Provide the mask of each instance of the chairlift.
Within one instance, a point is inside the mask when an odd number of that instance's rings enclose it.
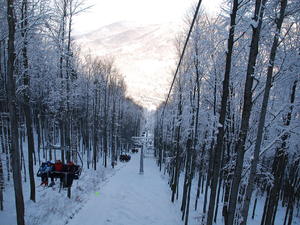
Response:
[[[131,151],[133,153],[138,153],[138,148],[132,148]]]
[[[55,165],[58,165],[55,163],[47,162],[43,162],[40,167],[37,173],[37,176],[43,178],[44,175],[48,181],[48,178],[54,179],[55,178],[59,178],[61,183],[61,187],[65,188],[69,188],[72,186],[73,180],[78,180],[81,174],[83,166],[83,162],[81,157],[78,151],[74,150],[67,149],[63,149],[59,146],[52,145],[48,143],[47,147],[45,148],[49,148],[57,150],[69,152],[76,152],[81,163],[81,165],[77,165],[73,163],[63,164],[60,162],[61,170],[59,171],[55,170]]]
[[[119,160],[122,162],[126,162],[130,161],[131,157],[130,155],[125,153],[126,152],[122,152],[119,157]]]

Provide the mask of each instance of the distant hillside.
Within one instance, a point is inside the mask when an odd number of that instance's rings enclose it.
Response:
[[[83,51],[87,51],[90,49],[91,53],[100,56],[114,56],[117,64],[124,76],[128,87],[128,94],[133,97],[138,101],[150,107],[152,98],[156,106],[159,102],[159,99],[163,99],[168,87],[169,81],[171,77],[171,70],[175,64],[175,52],[174,41],[178,27],[177,25],[171,23],[165,24],[143,25],[127,22],[118,22],[100,28],[92,32],[76,37],[76,41],[82,46]]]

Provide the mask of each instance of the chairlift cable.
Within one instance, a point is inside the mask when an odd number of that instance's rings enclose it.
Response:
[[[189,31],[185,42],[184,47],[181,54],[180,59],[177,66],[173,79],[173,80],[170,87],[167,98],[166,99],[163,110],[161,118],[164,116],[164,112],[170,96],[171,92],[172,89],[176,78],[183,59],[186,48],[191,34],[199,11],[202,0],[199,0],[197,6]]]

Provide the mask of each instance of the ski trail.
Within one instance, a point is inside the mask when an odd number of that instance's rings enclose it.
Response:
[[[131,161],[129,161],[125,167],[116,172],[114,176],[110,177],[105,185],[101,187],[98,191],[74,217],[68,224],[71,225],[132,225],[182,225],[178,210],[170,201],[170,194],[167,186],[165,182],[161,177],[157,167],[153,159],[145,158],[144,161],[144,174],[142,175],[138,174],[139,168],[139,155],[133,155]]]

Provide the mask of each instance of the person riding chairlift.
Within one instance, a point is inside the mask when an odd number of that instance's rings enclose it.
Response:
[[[42,166],[41,171],[41,185],[49,186],[48,185],[48,179],[50,172],[54,171],[53,170],[53,164],[49,161],[48,161]],[[51,180],[52,182],[52,177]]]
[[[51,182],[49,186],[52,187],[54,184],[55,186],[54,177],[56,178],[60,178],[61,179],[63,175],[61,173],[63,170],[63,165],[61,161],[62,160],[56,160],[55,164],[54,165],[54,170],[52,171],[52,175],[50,176],[51,178]]]
[[[48,186],[48,177],[52,178],[51,179],[51,182],[49,186],[50,187],[54,186],[55,185],[54,178],[60,178],[60,180],[63,184],[64,187],[71,187],[74,179],[75,178],[76,166],[72,161],[68,161],[68,164],[64,164],[60,161],[62,160],[57,160],[54,164],[49,161],[48,160],[45,164],[44,162],[41,168],[40,167],[41,177],[42,182],[41,185],[43,185]]]

